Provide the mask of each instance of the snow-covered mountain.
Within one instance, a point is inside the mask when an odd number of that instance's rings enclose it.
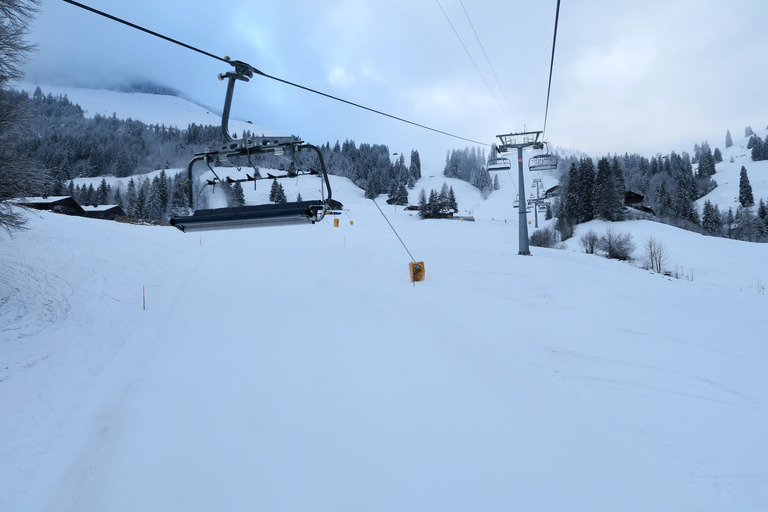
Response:
[[[768,386],[767,365],[768,245],[707,237],[648,221],[614,223],[612,229],[633,234],[638,261],[651,234],[665,247],[670,277],[580,251],[578,237],[589,229],[604,233],[608,224],[597,221],[581,226],[563,250],[531,248],[532,256],[518,256],[517,210],[511,208],[517,185],[504,180],[486,201],[468,184],[436,176],[424,178],[411,193],[453,185],[461,211],[471,211],[477,221],[421,220],[401,208],[380,204],[388,219],[349,180],[332,176],[333,195],[345,205],[337,228],[330,217],[316,225],[184,234],[170,227],[135,226],[41,212],[30,213],[30,229],[2,239],[0,255],[0,510],[488,510],[756,511],[768,508]],[[387,219],[417,261],[424,261],[427,279],[414,286],[407,277],[410,258]],[[316,181],[282,180],[288,197],[310,197]],[[245,190],[248,200],[261,202],[269,187]]]
[[[738,201],[739,194],[740,172],[742,166],[746,168],[755,201],[759,202],[761,198],[768,201],[768,161],[762,161],[752,162],[751,157],[751,150],[746,148],[750,137],[734,138],[734,143],[730,148],[722,149],[723,161],[716,165],[716,172],[712,177],[717,183],[717,188],[696,202],[701,212],[704,204],[707,199],[714,205],[718,206],[721,211],[726,212],[730,207],[735,212],[740,205]],[[768,135],[768,130],[761,130],[754,133],[764,140]]]
[[[133,92],[129,93],[100,89],[93,89],[63,86],[39,85],[23,83],[15,87],[33,94],[38,85],[44,95],[65,96],[72,102],[81,106],[86,117],[102,116],[109,117],[113,115],[121,119],[131,119],[150,124],[173,126],[184,129],[192,123],[217,126],[221,124],[221,118],[219,113],[211,111],[192,102],[177,96]],[[230,119],[229,128],[232,133],[248,130],[257,135],[282,135],[274,131],[275,130],[233,118]]]

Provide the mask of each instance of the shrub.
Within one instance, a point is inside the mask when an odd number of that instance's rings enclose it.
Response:
[[[591,230],[580,238],[580,242],[585,253],[590,254],[594,254],[598,248],[599,238],[597,234],[592,230]]]
[[[631,258],[631,254],[635,248],[635,244],[633,243],[631,234],[627,233],[617,233],[609,226],[605,234],[599,240],[597,248],[604,252],[609,259],[627,260]]]
[[[540,247],[553,248],[557,243],[557,232],[551,226],[546,228],[540,229],[533,232],[530,237],[530,245]]]

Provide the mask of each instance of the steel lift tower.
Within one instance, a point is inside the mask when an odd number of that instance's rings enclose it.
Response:
[[[516,149],[518,157],[518,188],[520,196],[519,219],[519,255],[530,255],[527,223],[527,209],[524,195],[525,191],[523,163],[523,149],[527,148],[538,149],[543,149],[544,143],[540,139],[542,131],[533,131],[529,132],[525,132],[496,135],[500,142],[497,148],[497,153],[508,153]]]

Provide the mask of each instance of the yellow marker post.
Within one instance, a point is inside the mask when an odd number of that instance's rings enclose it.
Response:
[[[423,281],[425,277],[425,268],[423,260],[422,262],[410,262],[409,267],[411,279],[412,282]]]

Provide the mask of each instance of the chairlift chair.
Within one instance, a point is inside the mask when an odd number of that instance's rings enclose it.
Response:
[[[487,168],[488,172],[499,171],[509,171],[511,168],[511,163],[509,159],[505,157],[499,157],[497,158],[493,158],[488,161]]]
[[[538,171],[556,170],[558,163],[556,156],[550,153],[548,143],[544,142],[543,144],[546,148],[545,153],[532,156],[528,161],[529,171],[533,172]]]
[[[332,199],[331,187],[322,153],[316,146],[305,143],[296,136],[260,137],[235,139],[229,134],[228,122],[235,81],[240,80],[248,82],[256,69],[240,61],[230,61],[236,70],[219,76],[220,79],[229,78],[222,118],[222,130],[226,143],[215,149],[208,149],[195,155],[188,165],[188,202],[193,214],[188,216],[177,216],[170,219],[170,224],[183,232],[281,225],[315,223],[322,220],[328,211],[342,209],[342,204]],[[296,178],[305,174],[321,178],[321,197],[315,200],[245,206],[195,210],[193,186],[194,180],[193,167],[203,161],[214,176],[202,186],[214,186],[222,182],[210,164],[215,161],[231,159],[244,156],[253,169],[252,173],[241,179],[224,178],[227,183],[249,182],[265,179]],[[258,169],[251,164],[251,157],[266,153],[282,154],[288,152],[292,155],[306,149],[315,151],[320,169],[297,169],[292,166],[283,174],[262,176]]]

